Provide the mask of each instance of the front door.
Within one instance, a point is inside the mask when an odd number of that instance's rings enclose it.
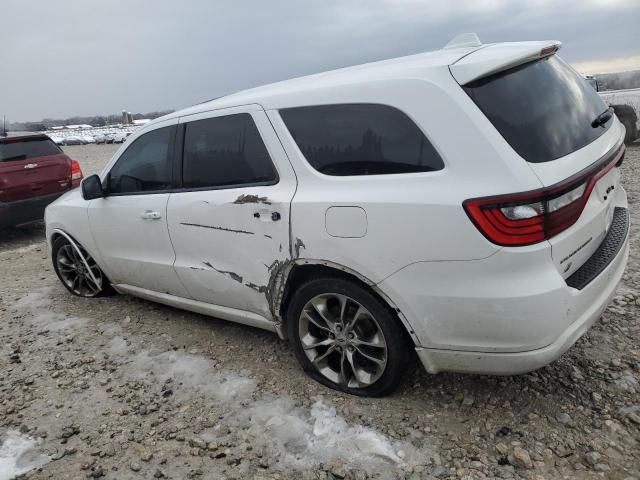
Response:
[[[296,181],[294,172],[262,108],[258,106],[246,106],[239,108],[227,109],[181,118],[181,125],[184,142],[181,178],[181,190],[170,194],[168,206],[168,227],[176,255],[175,270],[191,296],[195,299],[209,303],[255,313],[270,318],[269,300],[272,275],[289,256],[289,223],[290,203],[295,191]]]
[[[130,285],[183,297],[189,296],[172,268],[175,258],[167,227],[167,207],[169,192],[173,185],[173,150],[177,120],[161,124],[155,129],[138,136],[121,154],[102,180],[108,192],[106,197],[91,201],[88,211],[90,226],[94,239],[104,263],[104,268],[113,283]]]

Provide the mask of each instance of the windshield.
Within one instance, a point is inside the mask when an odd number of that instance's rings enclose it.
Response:
[[[593,128],[591,123],[608,108],[591,86],[559,57],[553,56],[522,65],[468,84],[463,88],[514,150],[527,161],[537,163],[551,161],[565,156],[589,144],[601,136],[613,123],[612,118],[602,126]]]

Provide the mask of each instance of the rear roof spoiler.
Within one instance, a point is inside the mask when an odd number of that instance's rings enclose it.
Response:
[[[460,85],[464,85],[474,81],[523,64],[553,55],[561,48],[561,41],[537,41],[535,42],[521,42],[492,44],[477,50],[461,58],[450,66],[450,70],[453,76]]]

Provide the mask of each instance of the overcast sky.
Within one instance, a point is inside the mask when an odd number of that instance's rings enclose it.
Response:
[[[563,42],[562,56],[585,73],[640,68],[640,0],[477,0],[462,3],[450,0],[270,0],[266,1],[164,0],[2,0],[0,7],[0,112],[11,121],[116,113],[124,109],[135,112],[182,108],[191,104],[256,85],[335,68],[441,48],[457,33],[477,32],[483,42],[556,39]]]

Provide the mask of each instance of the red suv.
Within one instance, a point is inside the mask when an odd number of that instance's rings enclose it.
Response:
[[[0,133],[0,228],[14,226],[43,218],[45,207],[68,190],[78,187],[83,176],[78,162],[69,158],[49,137],[43,134],[19,133]]]

